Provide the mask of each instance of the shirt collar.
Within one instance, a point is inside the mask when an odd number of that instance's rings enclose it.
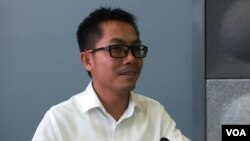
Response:
[[[129,103],[130,104],[136,108],[141,109],[142,107],[141,103],[138,96],[135,92],[131,91]]]
[[[99,108],[104,109],[104,107],[100,100],[99,99],[92,85],[92,81],[90,81],[90,82],[86,88],[85,91],[82,92],[79,100],[83,112],[86,112],[90,110],[95,108]],[[129,102],[129,104],[127,110],[131,111],[131,110],[135,108],[135,107],[140,109],[141,107],[140,101],[139,100],[135,93],[131,91]]]
[[[86,112],[92,109],[100,107],[98,108],[104,108],[104,107],[98,97],[96,93],[93,88],[92,83],[92,81],[91,81],[86,88],[85,91],[82,92],[80,100],[80,104],[81,104],[83,112]]]

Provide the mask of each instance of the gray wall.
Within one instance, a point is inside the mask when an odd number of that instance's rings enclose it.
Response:
[[[165,106],[167,110],[177,123],[177,127],[181,129],[184,134],[193,140],[201,141],[205,139],[204,102],[204,80],[203,53],[204,47],[203,42],[203,6],[204,0],[147,0],[139,1],[128,0],[124,1],[120,0],[115,1],[109,0],[76,0],[72,1],[64,0],[0,0],[0,128],[0,139],[6,141],[26,141],[31,139],[36,128],[45,113],[51,106],[60,102],[85,89],[89,79],[85,71],[80,64],[79,57],[79,53],[75,37],[75,32],[80,21],[91,11],[100,6],[107,6],[120,7],[128,10],[137,16],[139,20],[138,24],[141,34],[141,39],[145,45],[149,46],[149,53],[145,61],[144,69],[136,89],[137,92],[158,100]]]

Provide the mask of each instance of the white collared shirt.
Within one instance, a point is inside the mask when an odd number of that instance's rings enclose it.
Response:
[[[162,137],[166,137],[171,141],[190,141],[186,137],[181,134],[180,130],[176,129],[174,120],[173,121],[160,103],[154,100],[141,95],[136,94],[132,91],[131,93],[128,107],[117,122],[109,113],[107,113],[104,107],[98,98],[92,86],[91,82],[85,91],[72,97],[68,100],[52,107],[49,111],[48,110],[40,123],[33,137],[32,141],[159,141]]]

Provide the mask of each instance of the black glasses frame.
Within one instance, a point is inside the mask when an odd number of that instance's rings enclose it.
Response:
[[[85,51],[85,53],[89,53],[94,52],[101,50],[104,50],[109,51],[110,56],[114,58],[122,58],[127,56],[129,52],[130,49],[132,53],[135,58],[145,58],[147,54],[148,50],[148,47],[144,45],[128,45],[120,44],[116,44],[114,45],[110,45],[105,47],[97,48]],[[126,51],[125,54],[122,56],[116,56],[112,55],[112,49],[113,49],[117,47],[122,47],[120,46],[125,47],[129,48],[128,49],[127,53]],[[143,51],[143,55],[142,56],[138,56],[135,52],[136,51]]]

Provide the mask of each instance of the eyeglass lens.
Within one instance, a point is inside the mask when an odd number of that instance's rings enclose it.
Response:
[[[110,53],[112,57],[124,57],[128,55],[129,50],[131,50],[133,55],[134,55],[134,57],[142,58],[145,57],[146,53],[146,51],[145,47],[141,46],[127,47],[129,46],[121,45],[117,45],[115,46],[111,46],[110,49]]]

